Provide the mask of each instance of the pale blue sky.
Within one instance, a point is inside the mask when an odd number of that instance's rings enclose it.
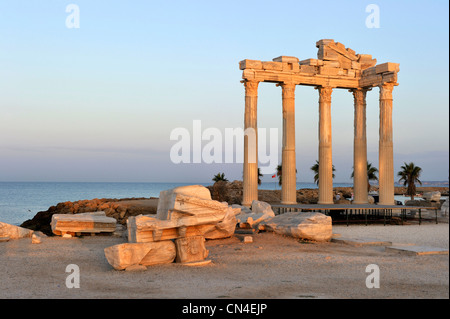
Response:
[[[317,57],[315,42],[323,38],[332,38],[359,53],[371,54],[379,61],[400,63],[399,86],[394,89],[394,137],[395,171],[406,161],[412,161],[423,168],[423,180],[447,180],[449,161],[449,32],[448,1],[313,1],[124,1],[0,0],[0,181],[106,181],[207,182],[220,170],[230,179],[242,179],[242,164],[172,164],[168,155],[174,142],[169,139],[170,131],[180,126],[192,130],[192,120],[201,120],[203,127],[243,127],[244,93],[238,62],[246,58],[270,61],[280,55],[297,56],[300,60]],[[313,181],[309,168],[318,156],[318,92],[310,87],[296,87],[296,136],[298,181]],[[350,182],[353,141],[353,97],[346,90],[334,90],[332,99],[333,159],[337,170],[335,182]],[[281,89],[272,84],[261,84],[259,88],[258,127],[277,127],[281,131]],[[367,94],[368,160],[378,167],[378,88]],[[380,28],[368,29],[365,24],[367,4],[376,3],[380,9]],[[80,29],[68,29],[65,24],[68,14],[65,9],[70,2],[80,7]]]

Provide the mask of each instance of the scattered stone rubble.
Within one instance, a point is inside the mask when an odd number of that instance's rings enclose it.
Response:
[[[0,222],[0,242],[6,242],[12,239],[31,238],[33,244],[41,243],[42,239],[48,236],[39,231],[35,231],[18,226],[12,225],[6,223]]]
[[[147,266],[153,263],[170,263],[174,261],[184,264],[197,263],[205,260],[209,254],[205,247],[205,239],[227,238],[233,235],[236,227],[236,214],[240,213],[240,208],[230,207],[227,203],[212,200],[210,190],[197,184],[192,186],[184,186],[161,192],[156,216],[145,215],[133,216],[128,219],[127,223],[129,243],[106,248],[105,255],[109,263],[116,269],[126,269],[131,266],[140,265]],[[169,254],[165,249],[176,252]]]
[[[236,234],[242,237],[242,243],[253,243],[253,237],[248,235],[261,231],[271,231],[280,234],[313,241],[329,241],[332,235],[331,226],[331,218],[319,213],[287,213],[276,217],[269,203],[254,200],[250,208],[236,204],[230,205],[226,202],[221,202],[212,199],[210,189],[199,185],[179,187],[161,192],[156,213],[151,215],[130,216],[127,221],[127,231],[128,242],[104,248],[105,258],[114,269],[135,271],[145,269],[149,266],[174,262],[186,265],[204,265],[211,261],[207,259],[209,253],[205,246],[205,240],[231,237]],[[52,214],[51,229],[53,234],[67,238],[88,234],[105,233],[112,236],[120,236],[124,231],[115,218],[109,217],[102,211],[73,214]],[[32,244],[39,244],[46,235],[41,232],[3,223],[0,223],[0,242],[18,238],[31,238]]]

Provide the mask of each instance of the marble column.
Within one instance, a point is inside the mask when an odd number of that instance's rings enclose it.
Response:
[[[379,140],[379,205],[394,205],[394,179],[393,156],[393,138],[392,115],[392,100],[393,102],[392,93],[395,83],[385,83],[379,86],[380,90],[379,103],[380,107]]]
[[[282,181],[281,204],[297,204],[296,195],[296,164],[295,141],[295,91],[296,85],[293,83],[280,83],[282,90],[283,124],[282,158]]]
[[[331,103],[332,87],[318,87],[320,97],[319,98],[319,199],[318,204],[333,204],[333,194],[332,149]]]
[[[244,144],[244,154],[243,177],[243,196],[242,205],[250,207],[253,200],[258,200],[258,164],[257,131],[257,113],[258,81],[254,81],[244,80],[245,92],[245,108],[244,127],[245,131]]]
[[[353,181],[354,197],[353,204],[368,204],[368,186],[367,163],[367,148],[366,125],[366,97],[367,89],[353,89],[354,103],[354,145],[353,160],[354,174]]]

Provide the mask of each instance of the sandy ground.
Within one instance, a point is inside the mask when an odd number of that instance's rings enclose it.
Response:
[[[184,266],[176,263],[149,267],[146,271],[137,272],[115,271],[106,261],[103,248],[127,241],[126,239],[101,236],[66,239],[58,237],[45,238],[41,244],[32,244],[29,238],[0,243],[0,298],[206,298],[210,299],[235,298],[299,298],[303,299],[316,298],[334,299],[343,298],[449,298],[449,255],[406,256],[384,251],[383,247],[356,247],[335,243],[302,243],[295,239],[268,233],[254,234],[254,242],[245,244],[236,237],[207,241],[206,245],[210,252],[211,264],[201,267]],[[449,224],[428,224],[397,226],[390,225],[348,226],[334,226],[334,232],[346,237],[372,237],[397,243],[422,245],[449,248]],[[371,263],[380,267],[380,288],[366,288],[366,268]],[[66,278],[71,274],[65,271],[68,264],[77,264],[80,270],[80,288],[66,288]]]

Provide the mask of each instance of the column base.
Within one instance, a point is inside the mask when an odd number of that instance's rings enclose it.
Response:
[[[379,202],[378,205],[384,205],[391,206],[395,205],[395,202]]]

